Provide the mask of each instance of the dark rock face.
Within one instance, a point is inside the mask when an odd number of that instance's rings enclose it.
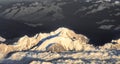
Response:
[[[8,4],[0,4],[0,18],[1,16],[0,24],[1,28],[0,26],[0,34],[7,38],[13,38],[22,36],[26,34],[31,36],[39,32],[50,32],[50,31],[62,26],[65,27],[75,30],[75,32],[84,34],[90,38],[92,43],[96,45],[102,45],[107,42],[109,42],[113,39],[118,38],[120,35],[120,22],[119,24],[120,18],[119,20],[120,14],[120,1],[114,0],[108,1],[110,0],[48,0],[30,1],[19,1],[15,0],[17,1],[11,2]],[[2,19],[3,17],[4,19],[4,20]]]

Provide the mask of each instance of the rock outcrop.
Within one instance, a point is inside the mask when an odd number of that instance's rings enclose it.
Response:
[[[116,42],[116,43],[120,44],[120,39],[116,39],[118,40],[112,40],[112,42]]]
[[[120,39],[116,39],[118,40],[113,40],[109,43],[105,44],[104,46],[100,46],[101,49],[110,49],[108,50],[113,49],[120,50]]]
[[[52,44],[47,50],[47,51],[56,52],[62,52],[67,50],[60,44],[56,43],[54,44]]]

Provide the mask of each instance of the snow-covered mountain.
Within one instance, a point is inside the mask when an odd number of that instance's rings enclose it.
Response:
[[[120,18],[120,1],[118,0],[33,0],[27,1],[21,0],[23,1],[16,0],[15,1],[5,2],[0,4],[0,18],[8,19],[9,20],[13,20],[17,22],[23,23],[25,25],[32,27],[43,28],[41,27],[46,28],[43,30],[49,30],[55,28],[57,28],[63,26],[70,28],[74,30],[79,33],[82,33],[86,35],[91,38],[95,38],[97,40],[94,42],[101,42],[101,40],[108,41],[109,41],[114,38],[119,37],[120,33],[120,22],[119,24]],[[104,38],[100,38],[103,37],[104,35]],[[109,35],[110,37],[107,36]],[[6,3],[8,4],[5,4]],[[94,35],[95,34],[97,35]]]
[[[48,33],[39,33],[33,36],[34,37],[29,37],[26,35],[23,37],[19,38],[19,40],[13,44],[9,45],[5,44],[4,43],[0,44],[0,64],[60,64],[58,63],[67,64],[119,64],[120,62],[120,39],[116,40],[112,40],[112,42],[108,43],[103,46],[96,47],[90,44],[89,43],[89,38],[88,38],[84,35],[80,34],[76,34],[73,30],[63,27],[61,27],[56,30]],[[116,43],[113,43],[114,42]]]

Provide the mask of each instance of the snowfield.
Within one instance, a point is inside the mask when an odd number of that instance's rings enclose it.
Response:
[[[36,35],[32,37],[28,37],[27,35],[23,37],[21,37],[18,41],[11,45],[9,45],[2,43],[0,45],[0,63],[3,64],[70,64],[77,63],[82,64],[86,63],[91,64],[119,64],[120,62],[120,39],[116,40],[111,40],[111,42],[106,44],[105,45],[96,47],[90,44],[89,43],[89,38],[81,34],[76,34],[74,31],[67,28],[61,27],[56,30],[49,33],[42,33],[36,34]]]

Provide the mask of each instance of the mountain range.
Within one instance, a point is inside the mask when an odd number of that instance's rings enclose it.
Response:
[[[98,42],[108,42],[112,39],[115,39],[119,37],[120,35],[120,22],[119,24],[120,18],[120,1],[118,0],[35,0],[23,1],[25,0],[19,1],[20,0],[15,0],[13,1],[1,1],[4,3],[0,3],[0,17],[1,19],[5,19],[0,21],[2,23],[0,24],[1,26],[3,22],[5,24],[1,31],[10,32],[10,31],[19,35],[14,36],[15,37],[17,37],[21,35],[22,34],[32,34],[29,32],[33,31],[35,33],[44,31],[43,32],[47,31],[47,32],[60,27],[67,27],[72,29],[79,33],[85,34],[86,35],[91,38],[91,41]],[[6,29],[6,31],[4,27],[9,25],[9,27],[15,25],[12,31],[11,30],[10,28]],[[23,29],[22,25],[23,25],[29,28],[30,29],[28,29],[24,27],[26,29]],[[15,31],[15,29],[19,30],[20,31]],[[6,19],[6,21],[8,24],[5,23],[5,21]],[[14,35],[12,34],[10,35],[12,36]],[[19,26],[20,28],[17,27]],[[19,32],[20,34],[17,33]],[[25,33],[20,33],[23,32]],[[11,38],[10,36],[8,37]],[[20,30],[21,29],[23,30]]]

